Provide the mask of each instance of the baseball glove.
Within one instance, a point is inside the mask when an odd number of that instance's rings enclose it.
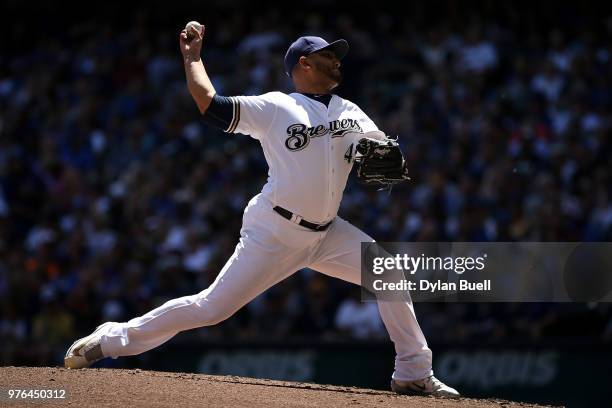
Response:
[[[359,181],[366,184],[384,186],[390,187],[398,183],[409,180],[407,166],[397,141],[391,139],[381,140],[369,138],[361,138],[356,148],[355,164],[357,171],[357,177]]]

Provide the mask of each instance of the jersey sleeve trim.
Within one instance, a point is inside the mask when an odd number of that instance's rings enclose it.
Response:
[[[203,115],[203,121],[209,125],[225,131],[229,126],[233,118],[233,112],[234,106],[231,98],[222,96],[215,94],[212,99],[209,106]]]
[[[240,104],[238,100],[236,98],[232,97],[231,99],[233,104],[233,117],[228,128],[224,131],[228,133],[233,133],[236,129],[239,123],[240,119]]]

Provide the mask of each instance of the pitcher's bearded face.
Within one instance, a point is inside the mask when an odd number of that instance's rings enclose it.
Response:
[[[343,79],[340,69],[341,64],[340,62],[334,53],[328,50],[322,50],[324,51],[317,52],[310,55],[309,58],[314,68],[326,79],[335,84],[334,87],[339,85]]]

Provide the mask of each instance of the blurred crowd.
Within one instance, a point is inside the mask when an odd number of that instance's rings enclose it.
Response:
[[[195,293],[209,286],[232,252],[239,235],[243,207],[264,185],[268,169],[258,142],[246,136],[225,134],[204,125],[187,91],[178,43],[181,20],[171,27],[158,24],[159,16],[134,11],[125,27],[109,21],[87,21],[37,39],[31,47],[2,50],[0,73],[0,333],[0,363],[57,362],[68,344],[104,321],[123,321],[139,315],[172,298]],[[380,10],[352,14],[315,11],[291,17],[279,10],[223,13],[208,22],[203,58],[218,93],[225,96],[292,90],[283,70],[283,52],[297,36],[305,34],[347,39],[352,49],[342,65],[346,80],[337,93],[357,103],[387,134],[398,135],[414,181],[387,193],[348,182],[340,214],[379,241],[612,241],[612,16],[575,17],[571,24],[541,26],[525,23],[522,13],[507,2],[496,19],[475,9],[468,15],[450,13],[429,21],[422,12],[406,16]],[[201,339],[339,339],[378,340],[387,338],[374,303],[361,303],[359,289],[305,269],[266,292],[221,325],[192,332]],[[418,304],[415,308],[425,335],[436,341],[501,341],[509,339],[612,339],[612,308],[605,304]],[[25,27],[15,23],[8,38],[23,38]]]

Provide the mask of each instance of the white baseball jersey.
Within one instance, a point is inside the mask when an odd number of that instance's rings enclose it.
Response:
[[[321,224],[328,222],[336,216],[347,180],[352,167],[356,144],[367,132],[369,137],[384,137],[369,117],[355,104],[336,95],[332,95],[328,105],[300,93],[285,94],[280,92],[272,92],[257,96],[239,96],[230,98],[234,105],[232,121],[226,132],[247,134],[260,141],[269,167],[268,180],[262,192],[271,202],[291,211],[308,221]]]

